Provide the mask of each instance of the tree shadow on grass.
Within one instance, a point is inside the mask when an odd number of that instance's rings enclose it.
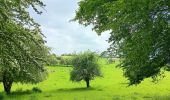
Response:
[[[23,98],[23,96],[27,96],[29,99],[30,100],[38,100],[38,97],[35,95],[32,94],[36,93],[31,90],[26,90],[18,91],[19,90],[12,92],[9,94],[8,94],[6,98],[8,98],[10,100],[16,99],[17,100],[22,100]],[[1,99],[0,98],[0,100],[1,100]],[[5,99],[4,98],[4,100],[5,100]]]
[[[98,89],[91,87],[87,88],[81,87],[83,88],[70,88],[72,89],[68,88],[62,89],[58,89],[57,92],[78,92],[76,91],[80,92],[83,91],[81,92],[88,91],[96,90]]]
[[[154,96],[146,96],[142,97],[146,99],[147,98],[154,100],[170,100],[170,95],[164,95],[162,96],[156,95]]]
[[[34,93],[32,90],[23,90],[25,91],[21,90],[17,90],[17,91],[12,92],[8,95],[10,96],[21,95],[26,95]]]
[[[15,95],[13,96],[18,95],[16,96],[21,95],[28,95],[34,93],[41,93],[42,91],[42,90],[36,87],[35,87],[33,88],[31,89],[33,90],[25,90],[19,89],[10,93],[9,95],[11,96]]]

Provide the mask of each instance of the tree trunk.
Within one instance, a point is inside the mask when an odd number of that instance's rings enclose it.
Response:
[[[6,82],[8,81],[3,81],[4,91],[8,94],[10,94],[13,81],[12,83],[12,81]]]
[[[85,80],[86,82],[87,88],[91,87],[90,86],[90,81],[87,77]]]
[[[3,81],[4,91],[8,94],[10,94],[13,81],[9,78],[11,77],[6,77],[8,76],[7,73],[4,73],[3,76]]]

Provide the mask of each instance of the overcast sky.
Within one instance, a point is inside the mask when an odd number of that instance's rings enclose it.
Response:
[[[100,36],[98,36],[94,31],[93,32],[91,27],[85,27],[81,25],[76,22],[69,22],[70,19],[74,18],[76,9],[78,8],[78,3],[77,5],[78,0],[43,0],[46,5],[45,10],[43,10],[43,14],[42,15],[38,15],[32,11],[30,12],[33,17],[41,26],[42,31],[45,36],[46,36],[45,40],[47,41],[47,46],[51,47],[52,48],[52,52],[59,55],[64,53],[68,53],[84,51],[89,49],[93,51],[97,51],[99,52],[103,51],[107,49],[109,45],[106,40],[108,40],[109,34],[107,33],[105,33]]]

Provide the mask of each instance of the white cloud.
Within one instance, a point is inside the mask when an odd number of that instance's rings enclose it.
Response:
[[[99,36],[94,32],[91,29],[91,27],[86,27],[82,26],[77,23],[73,22],[69,22],[69,20],[73,18],[75,14],[75,10],[77,9],[77,4],[76,0],[44,0],[44,2],[47,6],[44,8],[48,11],[41,15],[37,15],[31,11],[31,14],[40,25],[42,25],[42,31],[46,37],[45,40],[47,41],[47,45],[52,48],[52,51],[57,54],[68,53],[74,52],[75,51],[79,52],[80,51],[89,50],[87,49],[98,51],[103,51],[107,49],[109,45],[106,41],[107,40],[109,36],[108,32],[105,33],[100,36]]]

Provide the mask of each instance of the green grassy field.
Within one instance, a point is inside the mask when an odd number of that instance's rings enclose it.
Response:
[[[115,67],[115,64],[106,64],[104,61],[100,63],[103,76],[102,78],[96,78],[95,80],[91,81],[91,88],[87,89],[85,88],[86,86],[85,82],[75,83],[71,82],[69,79],[69,73],[71,69],[72,68],[66,67],[48,67],[49,72],[49,76],[48,79],[41,83],[36,85],[28,85],[14,84],[12,88],[12,94],[8,96],[5,95],[4,99],[7,100],[162,100],[170,99],[170,74],[166,72],[166,77],[160,81],[156,84],[152,83],[151,79],[147,79],[137,86],[134,86],[128,87],[127,84],[128,81],[122,76],[122,72],[121,69]],[[42,93],[38,93],[32,92],[31,91],[33,87],[37,87],[42,90]],[[0,90],[3,91],[2,85],[1,83]]]

